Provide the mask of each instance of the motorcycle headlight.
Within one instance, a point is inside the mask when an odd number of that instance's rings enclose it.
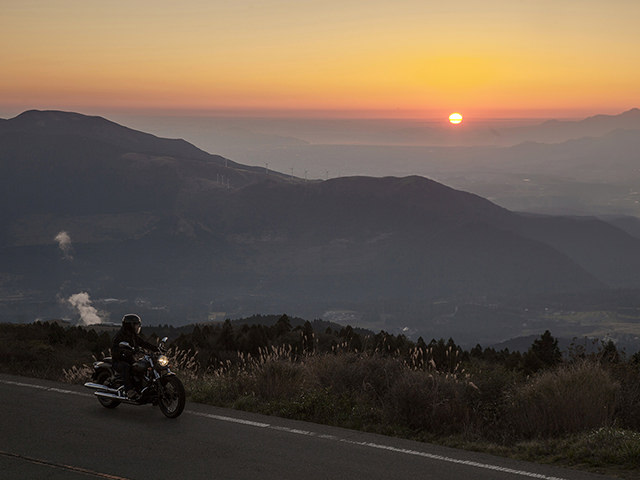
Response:
[[[167,356],[165,355],[161,355],[157,358],[157,362],[161,367],[165,367],[169,364],[169,360]]]

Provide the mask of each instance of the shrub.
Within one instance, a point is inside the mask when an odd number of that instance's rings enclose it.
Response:
[[[566,455],[569,459],[595,466],[610,465],[616,465],[621,468],[636,469],[640,468],[640,433],[612,427],[602,427],[581,435],[574,439]]]
[[[438,434],[445,433],[461,432],[469,425],[471,413],[465,392],[469,388],[473,388],[469,383],[454,376],[443,373],[405,370],[395,381],[385,397],[384,408],[387,420],[393,423],[408,427],[415,430]]]
[[[608,425],[612,422],[619,385],[600,364],[584,360],[568,365],[564,365],[554,370],[541,373],[523,385],[516,387],[512,395],[508,415],[515,432],[525,437],[534,437],[555,436],[583,431]]]
[[[619,363],[606,366],[607,369],[620,384],[620,389],[617,396],[616,407],[616,423],[618,426],[635,430],[640,430],[640,370],[637,365],[629,363]]]
[[[196,381],[191,381],[185,382],[185,387],[192,401],[208,404],[226,407],[232,407],[234,403],[241,395],[237,381],[227,376],[206,375],[201,377]]]
[[[507,414],[509,402],[508,393],[513,391],[516,386],[524,383],[525,379],[523,374],[500,364],[475,359],[472,364],[468,365],[469,379],[478,388],[466,390],[466,400],[472,413],[472,420],[473,434],[502,443],[509,440],[513,435],[508,421]]]
[[[307,358],[305,362],[309,377],[313,378],[319,388],[327,388],[336,395],[362,395],[367,397],[371,402],[379,404],[395,380],[405,368],[400,360],[388,357],[383,357],[379,355],[371,355],[342,352],[338,354],[317,355]]]
[[[267,401],[289,399],[296,396],[303,388],[304,377],[301,366],[286,360],[270,360],[255,367],[251,375],[246,378],[247,382],[246,388],[258,397]]]

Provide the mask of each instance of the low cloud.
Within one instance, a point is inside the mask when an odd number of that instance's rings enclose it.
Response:
[[[77,310],[80,315],[81,323],[85,325],[97,324],[102,323],[102,319],[99,317],[98,312],[92,305],[89,294],[85,292],[81,292],[70,296],[67,300],[68,303]]]
[[[58,244],[59,247],[63,254],[63,258],[67,260],[73,260],[72,251],[72,246],[71,239],[69,235],[66,231],[60,231],[54,239]]]

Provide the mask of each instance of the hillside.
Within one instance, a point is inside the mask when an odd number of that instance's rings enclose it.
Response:
[[[640,129],[640,109],[633,108],[616,115],[594,115],[581,120],[574,121],[564,120],[548,120],[533,126],[507,128],[500,132],[501,135],[506,136],[513,142],[524,142],[528,141],[535,142],[553,143],[586,137],[602,136],[619,129]]]
[[[147,312],[160,322],[183,323],[213,315],[235,316],[284,311],[314,319],[329,311],[349,311],[387,328],[429,323],[435,301],[494,302],[508,298],[619,287],[640,288],[635,273],[640,265],[640,240],[598,219],[519,216],[475,195],[453,189],[423,177],[387,178],[351,177],[312,182],[240,164],[200,150],[184,141],[163,139],[129,129],[100,118],[71,113],[31,111],[0,123],[0,175],[2,203],[0,234],[0,318],[12,321],[52,316],[74,316],[63,300],[80,291],[89,292],[97,307],[113,320],[130,309]],[[63,230],[70,238],[69,252],[62,251],[54,238]]]

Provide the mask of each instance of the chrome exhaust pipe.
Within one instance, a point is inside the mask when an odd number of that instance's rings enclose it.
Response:
[[[113,394],[117,394],[119,390],[111,388],[104,385],[90,382],[86,382],[83,386],[92,389],[100,390],[104,392],[107,392]]]
[[[111,399],[112,400],[116,400],[125,403],[134,404],[138,404],[138,401],[129,399],[125,397],[116,394],[99,391],[97,391],[93,394],[99,397]]]

